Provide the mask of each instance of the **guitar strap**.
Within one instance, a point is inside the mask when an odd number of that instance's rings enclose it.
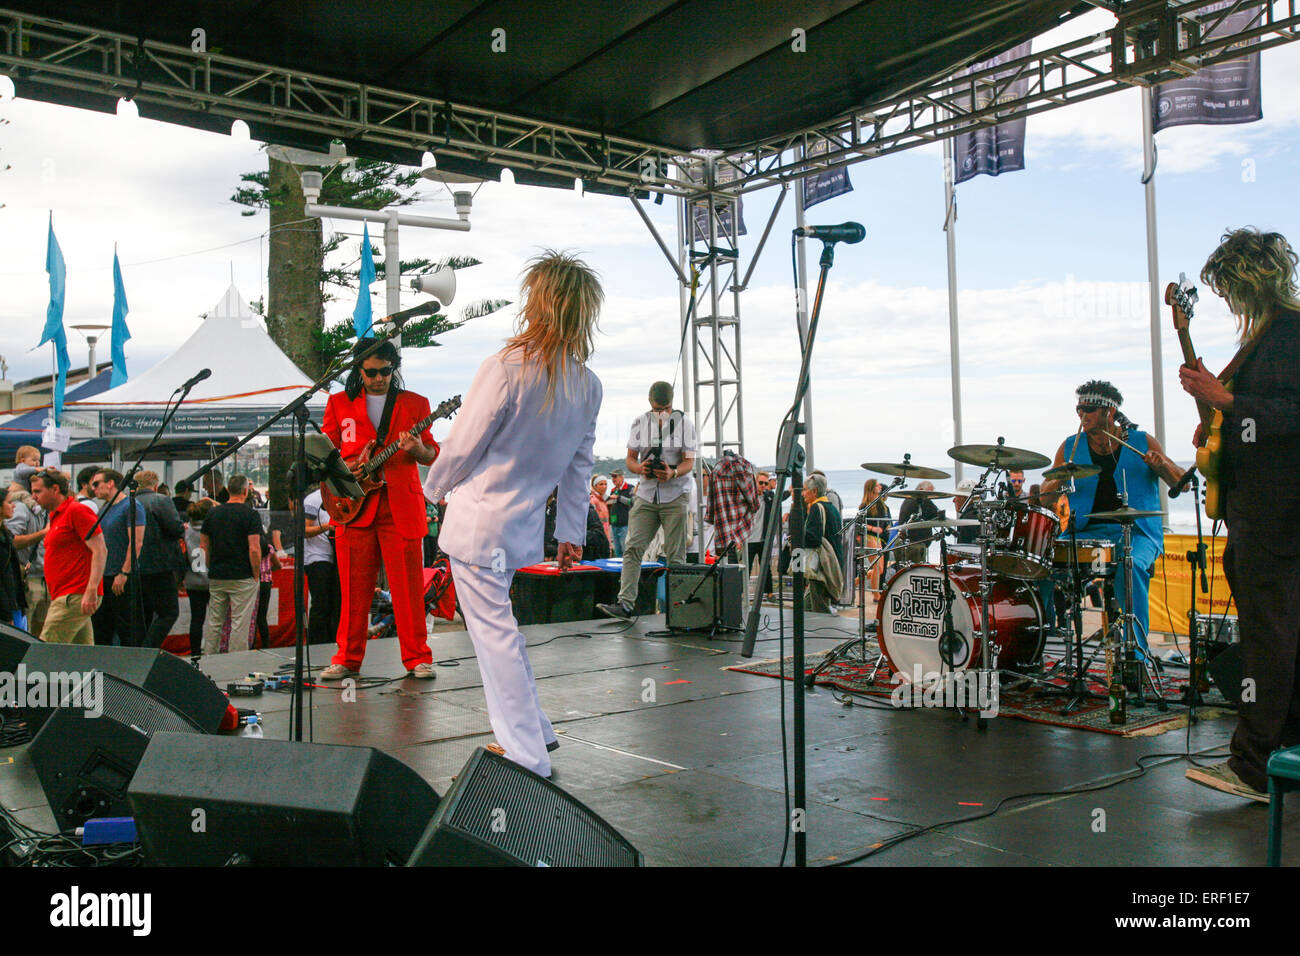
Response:
[[[380,449],[384,447],[387,431],[389,427],[397,395],[400,390],[391,387],[386,395],[386,399],[379,424],[377,428],[376,449]]]
[[[1219,375],[1218,380],[1231,390],[1231,382],[1240,368],[1255,351],[1268,327],[1266,324],[1264,327],[1258,329],[1252,339],[1243,346]]]

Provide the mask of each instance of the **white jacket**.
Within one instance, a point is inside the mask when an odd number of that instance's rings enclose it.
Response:
[[[521,364],[518,351],[502,352],[489,357],[480,367],[424,484],[426,498],[435,502],[450,492],[446,517],[438,539],[441,549],[461,562],[497,570],[516,569],[542,561],[546,500],[558,484],[556,540],[580,545],[585,541],[596,422],[604,391],[596,374],[570,359],[569,371],[570,395],[565,396],[561,382],[556,385],[554,404],[543,413],[548,378]]]

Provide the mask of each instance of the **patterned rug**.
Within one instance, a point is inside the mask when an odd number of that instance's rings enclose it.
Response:
[[[1187,677],[1165,674],[1162,689],[1168,708],[1161,712],[1149,697],[1145,707],[1136,707],[1130,698],[1124,725],[1110,724],[1104,661],[1091,667],[1088,676],[1089,699],[1066,714],[1061,714],[1069,698],[1062,690],[1020,680],[1014,674],[1003,671],[1001,686],[996,694],[996,716],[1017,718],[1052,725],[1128,737],[1151,736],[1186,727],[1189,709],[1181,701]],[[882,662],[872,678],[879,652],[875,639],[867,636],[865,657],[856,647],[817,676],[816,684],[848,692],[890,698],[899,707],[935,707],[965,702],[973,709],[981,705],[988,707],[991,697],[984,688],[977,690],[975,674],[968,678],[966,687],[949,690],[946,702],[941,691],[926,695],[897,679],[887,660]],[[731,666],[725,669],[757,675],[789,678],[793,658],[787,657]],[[1197,711],[1198,719],[1212,719],[1231,713],[1217,688],[1211,687]],[[1038,675],[1055,687],[1064,688],[1069,680],[1051,675],[1053,667],[1061,661],[1061,654],[1047,653],[1044,659],[1044,674]],[[804,673],[812,673],[830,651],[807,655]]]

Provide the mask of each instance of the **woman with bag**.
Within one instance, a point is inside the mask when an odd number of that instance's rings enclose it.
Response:
[[[841,542],[842,522],[841,515],[827,496],[827,479],[819,474],[809,474],[802,489],[806,508],[804,527],[805,573],[808,585],[805,597],[805,610],[828,613],[832,611],[832,602],[840,595],[843,585]]]

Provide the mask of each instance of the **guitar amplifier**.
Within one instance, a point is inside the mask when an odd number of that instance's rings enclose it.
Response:
[[[666,624],[670,630],[695,630],[742,629],[745,610],[745,569],[743,565],[718,563],[711,565],[670,565],[667,571],[666,590],[667,607]]]

